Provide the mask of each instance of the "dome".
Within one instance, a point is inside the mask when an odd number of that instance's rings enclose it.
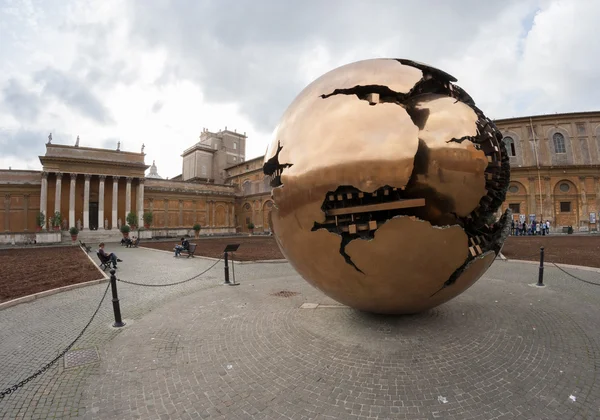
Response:
[[[146,175],[146,178],[150,178],[161,179],[163,178],[157,173],[157,168],[155,164],[155,163],[154,159],[153,162],[150,168],[150,171],[148,175]]]

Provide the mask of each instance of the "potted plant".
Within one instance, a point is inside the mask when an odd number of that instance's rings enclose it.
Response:
[[[201,229],[201,225],[197,223],[193,225],[193,229],[195,232],[195,236],[197,240],[199,237],[199,233]]]
[[[153,213],[151,212],[144,212],[143,215],[144,227],[149,229],[153,221]]]
[[[130,226],[128,225],[122,225],[120,229],[120,230],[122,233],[124,238],[128,238],[129,234],[129,233],[131,230]]]
[[[53,228],[55,231],[59,231],[61,226],[62,218],[61,213],[57,211],[58,212],[55,212],[53,217],[52,218],[52,224]]]
[[[138,221],[137,216],[134,212],[130,212],[126,217],[126,221],[129,226],[130,226],[132,230],[135,230],[137,226]]]
[[[36,224],[37,228],[36,229],[38,232],[41,231],[45,224],[45,217],[44,212],[39,212],[37,216],[36,217]]]
[[[69,231],[71,235],[72,241],[73,241],[77,240],[77,236],[79,232],[80,231],[76,228],[78,227],[72,226]]]
[[[249,231],[251,236],[253,233],[253,229],[255,228],[255,224],[254,226],[253,222],[249,222],[247,226],[247,227]]]

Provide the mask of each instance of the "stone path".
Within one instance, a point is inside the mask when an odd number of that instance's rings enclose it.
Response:
[[[99,314],[76,348],[99,355],[100,362],[66,370],[62,362],[0,403],[0,418],[169,419],[213,418],[218,419],[508,419],[600,419],[600,288],[573,279],[553,267],[546,268],[545,289],[530,286],[537,281],[537,265],[497,261],[478,283],[457,299],[421,315],[398,317],[369,315],[340,306],[304,282],[288,264],[248,264],[235,266],[239,287],[222,287],[222,263],[200,279],[170,288],[140,287],[119,283],[122,311],[127,327],[113,330],[110,298],[105,301]],[[0,386],[5,387],[29,375],[63,349],[87,322],[107,285],[103,284],[66,292],[0,311]],[[113,247],[125,261],[119,273],[120,278],[155,284],[182,280],[213,264],[200,258],[176,260],[166,252]],[[600,283],[600,273],[568,269],[580,278]],[[300,309],[307,302],[327,305],[314,309]],[[298,293],[293,296],[276,294],[283,290]]]

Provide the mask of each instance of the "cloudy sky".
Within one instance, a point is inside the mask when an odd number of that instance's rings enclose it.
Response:
[[[73,144],[79,134],[81,146],[115,148],[118,140],[122,150],[138,151],[144,142],[147,164],[156,159],[160,175],[171,177],[181,173],[181,151],[195,143],[204,126],[213,132],[226,127],[248,134],[247,159],[262,155],[273,130],[286,107],[306,84],[330,69],[356,60],[378,57],[400,57],[424,62],[450,72],[491,118],[574,111],[600,110],[600,38],[597,33],[600,20],[600,0],[305,0],[299,1],[257,0],[0,0],[0,168],[40,169],[39,159],[50,131],[56,143]]]

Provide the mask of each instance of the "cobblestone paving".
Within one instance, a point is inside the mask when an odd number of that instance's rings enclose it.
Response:
[[[111,329],[111,304],[108,300],[77,348],[98,347],[101,362],[64,371],[62,363],[0,403],[1,418],[168,419],[214,418],[219,419],[587,419],[600,418],[600,328],[600,287],[578,282],[553,267],[546,268],[546,288],[535,288],[537,265],[498,261],[472,289],[450,302],[420,315],[397,317],[369,315],[343,307],[299,309],[303,302],[335,304],[299,278],[288,264],[249,264],[236,266],[237,287],[221,286],[222,263],[200,280],[169,288],[143,288],[119,283],[125,329]],[[7,386],[32,372],[59,352],[80,330],[97,304],[105,284],[67,292],[0,311],[0,386]],[[164,283],[186,278],[213,264],[205,259],[177,260],[159,251],[118,249],[125,261],[120,277],[141,282]],[[600,283],[600,273],[570,269],[566,270],[584,279]],[[277,297],[279,291],[298,292],[295,296]]]

